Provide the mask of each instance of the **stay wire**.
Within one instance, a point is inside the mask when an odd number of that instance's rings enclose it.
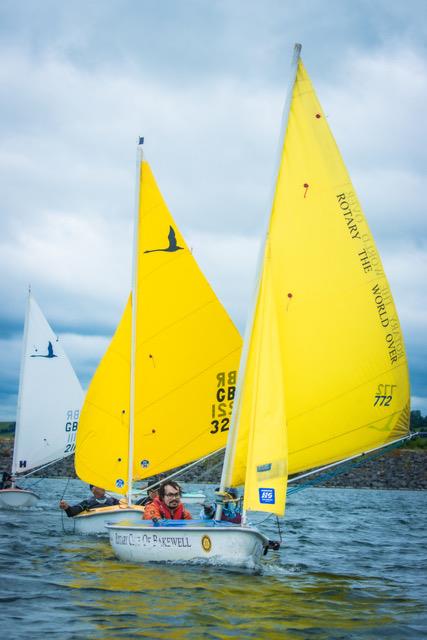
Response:
[[[349,472],[351,469],[359,467],[369,461],[377,459],[386,453],[402,446],[402,442],[397,442],[383,448],[379,451],[369,454],[369,453],[361,455],[358,459],[343,464],[326,473],[321,473],[310,481],[289,487],[288,486],[287,493],[288,496],[311,487],[315,486],[342,474]]]
[[[67,533],[67,531],[64,524],[64,511],[65,510],[61,509],[61,521],[63,533]],[[70,479],[70,477],[68,477],[66,482],[64,490],[60,498],[60,501],[63,500],[65,494],[67,490]]]

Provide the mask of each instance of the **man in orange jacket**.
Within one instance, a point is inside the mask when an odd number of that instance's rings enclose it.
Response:
[[[172,519],[170,520],[193,519],[190,513],[181,502],[181,488],[179,484],[173,481],[166,481],[160,484],[158,496],[155,497],[152,502],[145,507],[143,519],[147,520]]]

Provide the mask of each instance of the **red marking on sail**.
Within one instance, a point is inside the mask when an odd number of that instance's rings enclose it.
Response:
[[[288,298],[292,298],[293,296],[293,294],[289,292],[288,295],[287,293]]]
[[[305,189],[304,195],[304,199],[306,197],[307,191],[309,187],[309,184],[308,183],[304,183],[304,185],[303,185]]]
[[[321,114],[317,113],[315,117],[318,119],[322,117]]]

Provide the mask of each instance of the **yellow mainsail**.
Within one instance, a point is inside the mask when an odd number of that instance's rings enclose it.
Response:
[[[136,269],[135,394],[133,459],[133,479],[140,479],[188,463],[225,446],[227,438],[241,348],[241,337],[197,265],[167,208],[147,161],[140,162],[140,190]],[[93,378],[82,410],[77,438],[76,471],[81,479],[123,494],[128,493],[130,362],[131,358],[132,310],[130,299],[112,341]]]
[[[407,434],[410,414],[408,368],[399,320],[380,258],[353,186],[304,66],[299,59],[291,98],[263,261],[245,372],[241,372],[242,383],[235,439],[234,465],[227,478],[228,483],[237,485],[246,482],[252,496],[259,460],[253,461],[253,442],[270,438],[263,420],[258,420],[249,389],[257,388],[257,403],[268,403],[272,413],[287,411],[280,428],[288,435],[288,473],[293,474],[341,460],[388,443]],[[274,303],[262,293],[267,270]],[[265,333],[272,332],[269,340],[258,337],[258,319],[261,315]],[[272,367],[259,369],[259,361],[273,360]],[[269,341],[277,334],[276,356]],[[260,379],[255,383],[252,375],[257,366]],[[272,390],[280,384],[280,394],[273,395]],[[266,456],[263,464],[276,464]],[[270,481],[261,483],[263,487],[272,487]],[[253,428],[262,432],[254,436]]]

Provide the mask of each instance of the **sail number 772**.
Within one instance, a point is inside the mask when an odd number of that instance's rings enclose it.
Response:
[[[386,407],[390,406],[390,404],[393,398],[393,392],[397,385],[391,384],[379,384],[377,390],[376,394],[374,397],[374,406],[382,406]]]

